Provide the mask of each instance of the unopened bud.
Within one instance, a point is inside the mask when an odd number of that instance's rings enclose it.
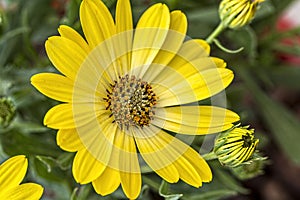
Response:
[[[1,97],[0,100],[0,127],[5,127],[3,128],[8,127],[15,115],[16,110],[14,105],[11,99],[5,97]]]
[[[257,10],[259,4],[263,2],[265,0],[222,0],[220,4],[219,9],[219,13],[221,20],[225,26],[226,26],[233,29],[242,27],[251,22],[251,21],[254,17]]]
[[[258,144],[259,140],[254,138],[254,129],[248,129],[249,125],[244,127],[236,127],[226,132],[219,135],[215,142],[214,152],[217,156],[221,164],[230,167],[235,167],[240,165],[251,160],[253,154]]]

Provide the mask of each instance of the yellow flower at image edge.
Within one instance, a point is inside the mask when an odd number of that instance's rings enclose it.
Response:
[[[238,28],[243,26],[249,23],[254,17],[257,10],[258,5],[264,1],[265,0],[222,0],[219,7],[219,14],[222,22],[229,26],[231,28]]]
[[[43,187],[37,184],[33,183],[26,183],[20,184],[25,176],[27,169],[28,165],[28,161],[24,155],[19,155],[11,158],[6,161],[0,165],[0,199],[15,200],[39,200],[43,193]]]
[[[142,185],[140,166],[146,163],[156,173],[169,183],[176,183],[180,179],[195,187],[200,187],[202,183],[211,181],[212,173],[206,161],[194,150],[188,144],[193,140],[183,142],[165,131],[189,135],[202,135],[220,132],[231,128],[234,122],[239,121],[239,116],[233,112],[226,109],[213,106],[199,106],[197,102],[210,97],[224,90],[233,80],[233,72],[226,68],[226,64],[223,60],[209,56],[210,48],[205,41],[196,39],[186,40],[187,22],[186,16],[179,10],[170,12],[167,6],[159,3],[152,6],[143,13],[139,20],[135,30],[133,26],[131,8],[129,0],[118,0],[116,9],[115,23],[106,5],[98,0],[84,0],[80,7],[80,19],[85,39],[70,27],[62,25],[58,30],[61,36],[54,36],[49,38],[46,43],[46,50],[50,60],[63,75],[51,73],[43,73],[35,75],[31,78],[31,82],[40,92],[49,97],[62,102],[48,111],[44,119],[44,124],[53,129],[58,129],[57,142],[62,149],[72,152],[77,152],[74,159],[72,171],[75,179],[78,183],[85,184],[92,182],[95,191],[102,195],[111,194],[121,185],[125,194],[128,198],[134,199],[138,197]]]

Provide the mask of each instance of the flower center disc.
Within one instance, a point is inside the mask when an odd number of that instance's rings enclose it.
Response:
[[[107,103],[106,109],[110,109],[114,117],[114,121],[119,125],[121,129],[125,128],[127,129],[131,126],[138,126],[142,127],[149,124],[152,119],[154,114],[153,107],[156,103],[157,98],[150,85],[146,82],[136,78],[134,75],[130,76],[126,75],[121,77],[118,82],[116,80],[114,85],[112,85],[112,93],[108,92],[107,98],[105,98]]]

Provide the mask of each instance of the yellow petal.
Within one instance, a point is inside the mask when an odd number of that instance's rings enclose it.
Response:
[[[226,88],[232,81],[234,77],[234,75],[232,71],[228,69],[224,68],[219,68],[215,69],[212,69],[206,70],[201,73],[190,76],[187,80],[192,87],[194,91],[196,94],[197,100],[202,100],[212,96],[220,92]]]
[[[121,183],[121,185],[126,196],[130,199],[135,199],[139,196],[141,189],[142,182],[141,177],[140,168],[135,145],[134,139],[132,136],[128,135],[123,132],[119,132],[119,134],[124,134],[119,137],[123,139],[123,143],[121,147],[120,155],[119,160],[120,158],[119,168]]]
[[[220,132],[220,130],[227,130],[233,127],[233,124],[229,124],[223,125],[219,127],[204,127],[198,128],[198,127],[180,124],[170,121],[169,121],[162,127],[164,127],[168,130],[173,130],[171,131],[177,132],[181,134],[196,135],[203,135],[207,134],[216,133]],[[153,124],[157,124],[158,126],[162,126],[160,125],[164,122],[163,120],[161,121],[153,123]]]
[[[113,193],[118,187],[119,186],[121,181],[120,178],[119,171],[111,168],[110,167],[106,167],[106,168],[102,174],[95,180],[92,183],[94,188],[97,193],[103,196]]]
[[[96,107],[95,106],[94,104],[90,103],[83,104],[77,103],[79,104],[60,104],[50,109],[46,114],[44,118],[44,124],[47,126],[51,128],[58,129],[71,129],[77,127],[77,128],[85,125],[91,122],[92,121],[97,121],[97,117],[103,114],[103,115],[107,113],[107,111],[101,109],[100,105],[99,106],[100,108]]]
[[[149,66],[152,62],[156,56],[163,44],[168,33],[170,22],[170,15],[169,10],[167,6],[159,3],[152,6],[148,9],[145,12],[141,17],[137,25],[134,36],[133,44],[132,59],[131,68],[135,70],[135,76],[142,77],[145,72],[140,70],[146,68],[139,68],[142,66]]]
[[[80,19],[83,31],[86,38],[90,46],[93,48],[105,40],[109,38],[114,34],[115,34],[115,25],[112,17],[108,9],[102,1],[96,0],[85,0],[81,3],[80,10]]]
[[[155,60],[154,62],[165,67],[162,68],[151,65],[148,70],[143,79],[147,79],[152,82],[153,80],[156,82],[160,82],[170,76],[170,74],[175,74],[176,72],[185,77],[191,76],[191,75],[208,69],[217,68],[222,68],[226,67],[226,63],[222,60],[217,58],[212,57],[208,57],[209,53],[209,45],[205,41],[201,40],[189,40],[183,44],[178,52],[171,49],[172,48],[161,50],[164,54],[160,60]],[[173,46],[178,43],[176,41],[181,41],[179,38],[172,41]],[[170,62],[169,58],[171,57],[170,54],[175,52],[176,54]],[[173,38],[179,37],[177,33],[168,31],[173,34]],[[173,76],[172,81],[176,80]],[[151,77],[152,78],[148,78],[147,75]]]
[[[117,57],[115,56],[114,41],[110,39],[116,32],[114,22],[109,10],[102,1],[96,0],[85,0],[81,3],[80,10],[80,17],[82,28],[89,45],[93,50],[89,55],[84,65],[82,67],[85,69],[81,69],[79,76],[78,74],[79,79],[87,80],[91,79],[90,83],[91,87],[95,87],[94,81],[104,81],[99,77],[103,75],[105,76],[108,71],[110,73],[107,75],[113,76],[113,80],[117,80],[118,74],[114,74],[114,71],[111,72],[109,67],[112,63],[114,70],[118,64],[114,62]],[[103,73],[104,68],[107,71]],[[93,75],[95,77],[88,78]],[[113,83],[110,80],[109,83]],[[98,48],[95,50],[96,46]]]
[[[193,149],[192,148],[188,148],[184,154],[182,155],[187,161],[191,163],[191,164],[197,172],[201,178],[202,180],[202,182],[210,182],[212,179],[212,173],[210,168],[206,161],[200,156],[200,154]]]
[[[120,172],[121,180],[121,185],[124,192],[126,196],[130,199],[137,199],[140,193],[141,189],[142,182],[141,178],[141,174],[136,173],[124,172]]]
[[[2,163],[0,167],[0,186],[1,190],[7,190],[11,188],[13,188],[19,185],[23,179],[26,173],[28,165],[28,162],[25,156],[23,155],[17,155],[19,156],[15,156]]]
[[[187,160],[182,156],[181,157],[177,159],[174,163],[179,173],[180,177],[180,179],[188,184],[198,188],[198,187],[202,186],[202,180],[198,173],[195,169],[193,165]]]
[[[129,0],[120,0],[117,2],[115,18],[116,18],[116,32],[119,33],[133,29],[132,14],[130,2]]]
[[[94,120],[92,121],[88,124],[84,126],[78,127],[76,129],[80,138],[81,141],[85,148],[94,159],[106,166],[111,166],[110,162],[112,157],[112,153],[115,148],[114,141],[115,136],[118,129],[118,127],[116,123],[112,123],[113,119],[112,117],[102,116],[104,117],[100,117],[99,122]]]
[[[232,81],[234,76],[231,70],[224,68],[217,68],[215,69],[209,69],[192,75],[188,77],[184,76],[191,73],[189,71],[179,72],[175,73],[174,71],[170,70],[170,75],[163,80],[162,79],[159,83],[156,78],[151,85],[156,94],[159,98],[157,105],[157,107],[162,107],[176,105],[184,104],[194,102],[205,99],[214,95],[220,92],[226,88]]]
[[[170,15],[171,17],[170,26],[170,30],[173,30],[183,34],[184,35],[186,34],[187,28],[187,19],[184,13],[181,12],[183,11],[177,10],[173,11],[172,11]],[[179,42],[178,40],[177,42]]]
[[[112,151],[109,162],[105,170],[101,175],[100,177],[93,181],[93,186],[97,193],[101,194],[102,195],[106,195],[110,194],[116,190],[120,184],[121,183],[120,172],[119,174],[120,169],[119,165],[120,157],[120,151],[122,151],[123,142],[124,138],[124,133],[118,128],[117,127],[115,131],[108,131],[108,134],[114,134],[115,136],[113,140],[113,146]]]
[[[208,56],[210,53],[210,46],[205,40],[199,39],[195,39],[195,40],[205,51]]]
[[[88,53],[92,50],[91,49],[88,45],[86,41],[84,40],[80,34],[70,27],[65,25],[61,25],[58,30],[61,36],[73,41],[74,42],[80,46],[86,53]]]
[[[202,164],[203,162],[199,155],[194,155],[192,163],[189,158],[186,154],[191,154],[188,152],[194,151],[187,145],[176,138],[155,127],[151,126],[150,127],[146,127],[139,131],[135,132],[135,140],[139,150],[142,156],[152,169],[156,172],[161,169],[165,169],[166,166],[171,166],[175,167],[175,171],[169,171],[170,175],[165,178],[168,178],[172,176],[178,179],[179,177],[188,184],[198,187],[202,185],[202,177],[197,168],[194,164],[196,163]],[[167,181],[170,180],[161,177]],[[175,174],[172,173],[175,172]]]
[[[22,184],[13,188],[10,188],[5,194],[1,196],[1,199],[17,200],[39,200],[41,197],[43,193],[43,187],[37,184],[31,183],[24,183],[26,184]]]
[[[119,64],[118,68],[122,68],[122,72],[118,75],[122,75],[125,74],[130,70],[131,62],[132,40],[133,42],[133,29],[132,14],[130,2],[129,0],[119,0],[117,2],[115,18],[116,18],[116,31],[118,34],[115,38],[117,48],[115,48],[116,55],[119,59]]]
[[[116,57],[113,57],[114,55],[112,51],[107,49],[107,45],[111,46],[115,43],[111,42],[115,40],[108,39],[91,52],[86,56],[84,61],[81,65],[77,73],[76,79],[74,81],[74,98],[84,99],[82,96],[81,92],[76,90],[83,88],[88,91],[86,92],[91,95],[88,95],[85,99],[89,99],[93,100],[93,99],[98,97],[102,98],[107,95],[106,88],[110,88],[113,81],[117,79],[111,79],[110,75],[113,75],[110,70],[113,67],[109,66],[116,63],[114,61]]]
[[[240,120],[239,116],[235,113],[229,110],[222,108],[211,106],[177,106],[173,107],[169,107],[156,109],[154,117],[153,124],[162,128],[178,133],[194,135],[203,134],[208,134],[212,133],[221,132],[232,127],[234,122],[236,122]]]
[[[79,151],[78,151],[74,159],[72,170],[74,178],[78,183],[85,184],[91,182],[99,177],[105,169],[107,167],[101,163],[86,150],[81,150]]]
[[[199,57],[184,64],[180,62],[176,63],[171,62],[170,67],[171,67],[179,73],[183,74],[186,77],[188,77],[196,73],[198,73],[209,69],[213,69],[222,68],[226,67],[226,63],[221,59],[212,57]]]
[[[72,105],[70,104],[59,104],[59,105],[52,107],[46,114],[44,118],[44,125],[45,125],[51,128],[56,128],[58,129],[63,128],[67,129],[76,127],[74,122],[72,109]]]
[[[164,4],[159,3],[157,4],[156,4],[147,9],[140,18],[139,20],[136,28],[138,29],[149,28],[156,28],[169,29],[170,23],[170,15],[168,7]]]
[[[165,180],[170,183],[174,183],[178,182],[179,178],[179,174],[176,168],[172,163],[172,161],[167,154],[163,153],[162,153],[158,150],[161,149],[164,144],[159,141],[155,136],[150,138],[145,137],[142,137],[142,135],[146,135],[148,133],[143,133],[142,130],[137,130],[135,134],[135,140],[137,144],[139,151],[141,154],[146,163],[160,176]],[[152,131],[150,130],[146,129],[143,131],[147,132]],[[151,152],[156,152],[154,151],[158,151],[158,153],[153,153]]]
[[[52,73],[41,73],[35,75],[31,77],[31,83],[38,91],[47,96],[53,99],[64,102],[70,102],[72,101],[73,91],[73,81],[67,77]]]
[[[46,51],[49,58],[56,68],[62,73],[73,80],[75,80],[77,73],[77,72],[87,55],[87,54],[84,49],[83,49],[76,43],[71,40],[64,37],[54,36],[48,39],[45,44]]]
[[[163,73],[165,68],[170,66],[168,66],[168,64],[173,58],[181,47],[182,43],[186,36],[187,24],[187,20],[185,15],[180,11],[172,11],[171,14],[170,28],[167,35],[166,39],[163,45],[159,51],[152,64],[149,66],[146,65],[142,67],[140,67],[140,71],[145,71],[145,73],[142,79],[147,81],[148,82],[152,82],[158,75],[158,77],[162,77],[161,73]]]
[[[178,57],[174,58],[174,63],[178,62],[179,61],[175,59],[183,58],[188,61],[193,60],[200,57],[205,57],[209,56],[210,51],[210,47],[208,43],[203,40],[199,39],[193,39],[185,42],[184,42],[182,46],[178,52]]]
[[[78,151],[84,148],[84,147],[78,134],[76,129],[60,129],[57,133],[56,139],[57,141],[57,145],[65,151],[74,152]]]
[[[74,81],[64,76],[58,74],[50,73],[39,73],[31,77],[31,82],[34,87],[40,92],[45,95],[53,99],[64,102],[84,102],[99,101],[99,97],[104,96],[99,91],[95,91],[94,89],[87,87],[83,84],[78,83],[74,89]]]
[[[112,37],[104,41],[96,47],[93,50],[88,56],[85,63],[83,65],[79,75],[88,77],[87,75],[91,76],[91,74],[94,76],[98,76],[94,79],[98,82],[101,81],[108,80],[110,84],[114,82],[114,80],[118,80],[120,76],[122,76],[129,71],[130,67],[132,46],[133,30],[129,30],[116,34]],[[90,72],[94,71],[95,75]]]
[[[170,183],[174,183],[178,182],[180,175],[179,177],[179,173],[175,166],[176,165],[171,164],[169,165],[159,169],[155,170],[155,174],[156,173],[165,180]],[[150,155],[149,156],[145,156],[144,158],[147,163],[152,169],[153,163],[157,161],[155,157],[156,156]],[[160,161],[159,159],[158,161]]]
[[[166,66],[160,65],[156,65],[152,64],[149,68],[143,79],[147,80],[149,82],[153,82],[160,83],[164,81],[165,79],[169,79],[171,73],[172,76],[177,76],[186,78],[192,75],[209,69],[224,68],[226,67],[226,63],[221,59],[213,57],[198,57],[193,60],[188,61],[183,58],[178,59],[174,59],[178,62],[173,62],[173,61]],[[170,79],[175,83],[174,84],[178,83],[178,79],[175,79],[175,77],[172,78],[174,79]]]
[[[167,37],[159,52],[153,62],[156,63],[163,65],[167,65],[172,59],[180,48],[185,38],[187,29],[187,21],[186,17],[183,12],[176,10],[178,11],[175,11],[171,12],[170,19],[170,25]]]

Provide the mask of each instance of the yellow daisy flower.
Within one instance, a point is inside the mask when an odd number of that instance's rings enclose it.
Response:
[[[202,183],[211,181],[212,177],[211,170],[203,158],[188,145],[166,131],[190,135],[202,135],[219,132],[231,128],[233,122],[239,121],[239,116],[233,112],[226,109],[213,106],[202,106],[190,104],[217,94],[229,85],[233,78],[232,70],[226,69],[226,64],[223,60],[209,56],[210,47],[204,40],[186,40],[187,22],[186,16],[179,10],[170,12],[166,5],[159,3],[152,6],[143,13],[138,22],[135,31],[133,27],[131,8],[129,0],[118,0],[114,21],[107,7],[100,0],[83,0],[80,9],[80,18],[82,27],[86,40],[70,27],[62,25],[58,30],[61,36],[54,36],[49,38],[46,43],[46,51],[51,61],[63,75],[51,73],[45,73],[34,75],[31,79],[32,84],[44,95],[64,103],[58,105],[49,110],[44,119],[44,124],[53,129],[59,129],[57,136],[57,143],[64,150],[77,153],[74,159],[72,171],[75,179],[78,183],[84,184],[92,182],[93,186],[97,193],[104,195],[114,192],[121,183],[125,195],[129,198],[134,199],[138,197],[142,185],[140,166],[145,161],[160,177],[173,184],[180,179],[195,187],[200,187]]]
[[[43,193],[43,187],[37,184],[33,183],[26,183],[19,185],[25,176],[27,169],[28,165],[28,161],[24,155],[19,155],[11,158],[6,161],[0,165],[0,199],[19,200],[35,200],[40,199]]]
[[[238,28],[243,26],[249,23],[254,17],[257,10],[258,5],[264,1],[265,0],[222,0],[219,7],[219,14],[221,19],[224,23],[228,23],[228,27],[233,28]]]

